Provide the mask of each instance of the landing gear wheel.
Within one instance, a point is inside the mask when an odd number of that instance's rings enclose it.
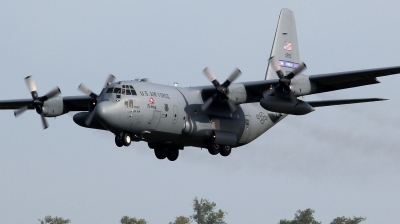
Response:
[[[122,135],[122,139],[121,141],[124,146],[129,146],[131,143],[131,135],[128,133],[124,132]]]
[[[165,149],[163,148],[155,148],[154,151],[156,157],[161,160],[166,158],[167,157],[167,153]]]
[[[178,158],[179,154],[179,150],[168,150],[167,152],[167,156],[168,160],[173,161],[174,161]]]
[[[220,154],[223,156],[229,156],[231,152],[231,148],[232,150],[231,146],[226,145],[222,145],[221,147]]]
[[[221,146],[218,144],[211,143],[213,144],[209,144],[207,148],[208,148],[209,153],[212,155],[216,155],[220,152]]]
[[[120,137],[118,136],[120,135],[116,135],[115,138],[115,143],[118,147],[122,147],[123,145],[123,144]]]

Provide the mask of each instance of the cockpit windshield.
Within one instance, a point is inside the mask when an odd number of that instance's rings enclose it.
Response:
[[[122,88],[116,87],[111,87],[107,89],[106,93],[114,93],[120,95],[118,94],[127,95],[137,95],[136,91],[135,90],[132,85],[122,85]]]
[[[113,93],[120,94],[121,94],[121,88],[114,88],[114,89]]]

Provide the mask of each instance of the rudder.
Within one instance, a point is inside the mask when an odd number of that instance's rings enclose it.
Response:
[[[284,74],[285,75],[291,72],[300,62],[299,50],[297,36],[296,26],[293,12],[290,10],[285,8],[281,10],[278,22],[274,40],[270,56],[274,56],[279,63],[281,67]],[[266,80],[275,79],[279,78],[269,62],[268,67],[265,78]]]

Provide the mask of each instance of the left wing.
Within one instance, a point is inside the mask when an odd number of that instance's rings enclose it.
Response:
[[[362,86],[367,85],[380,83],[377,79],[377,77],[392,75],[400,73],[400,66],[391,67],[374,69],[373,69],[333,73],[308,76],[303,76],[302,82],[309,86],[310,91],[299,95],[307,95],[331,91]],[[232,84],[232,86],[237,85],[243,85],[245,90],[246,98],[247,98],[245,103],[258,102],[262,98],[263,92],[270,88],[272,86],[278,85],[279,81],[277,78],[272,80],[263,80],[259,81],[243,82]],[[215,88],[212,86],[200,86],[194,88],[201,90],[203,101],[210,97],[215,93]],[[293,81],[295,86],[295,81]]]

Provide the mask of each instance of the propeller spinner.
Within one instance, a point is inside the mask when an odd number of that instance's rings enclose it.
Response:
[[[267,90],[263,92],[263,96],[264,98],[273,94],[276,90],[276,88],[280,88],[284,92],[288,93],[291,95],[293,95],[290,87],[291,81],[295,76],[299,74],[307,68],[305,63],[301,62],[295,69],[288,74],[284,75],[277,61],[273,55],[270,59],[269,59],[273,69],[276,71],[277,75],[279,78],[279,84],[274,87]]]
[[[230,84],[236,80],[241,73],[241,71],[237,68],[233,71],[226,81],[222,84],[220,84],[214,75],[208,67],[203,70],[203,71],[206,76],[212,83],[216,89],[216,93],[211,97],[205,101],[201,108],[205,112],[208,108],[217,97],[222,101],[223,101],[227,102],[232,112],[236,111],[236,105],[229,100],[228,92],[228,88]]]
[[[35,108],[36,111],[41,117],[42,124],[44,129],[48,128],[48,124],[43,113],[43,108],[44,102],[56,96],[61,93],[59,87],[56,87],[43,96],[39,97],[37,91],[36,85],[31,76],[25,77],[25,81],[30,92],[31,92],[32,98],[32,102],[29,104],[14,111],[15,118],[16,117],[17,117],[29,109]]]

